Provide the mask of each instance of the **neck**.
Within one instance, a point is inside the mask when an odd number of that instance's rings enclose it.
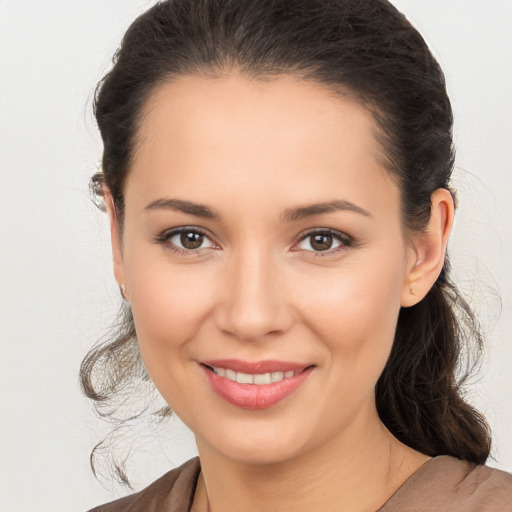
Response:
[[[315,510],[326,512],[345,510],[356,512],[373,512],[383,505],[405,480],[429,458],[407,447],[394,438],[382,424],[376,414],[363,425],[357,422],[338,435],[319,446],[289,460],[264,464],[248,464],[225,457],[200,439],[197,440],[202,470],[202,479],[193,510],[215,512],[299,512]],[[203,505],[195,506],[198,501],[203,501]]]

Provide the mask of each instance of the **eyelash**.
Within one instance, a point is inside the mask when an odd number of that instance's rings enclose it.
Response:
[[[202,235],[209,240],[211,240],[209,236],[205,231],[200,228],[196,227],[182,227],[163,232],[155,238],[155,242],[166,246],[166,248],[177,254],[181,256],[196,256],[200,254],[200,249],[184,249],[170,243],[169,240],[175,236],[184,233],[193,233]]]
[[[329,249],[325,251],[306,251],[314,254],[314,257],[324,257],[331,256],[339,252],[357,246],[356,242],[353,237],[341,232],[327,228],[317,228],[302,235],[294,245],[299,244],[308,238],[316,234],[327,234],[332,236],[336,241],[341,242],[339,246],[333,249]],[[199,255],[201,249],[183,249],[172,244],[168,241],[175,236],[184,233],[192,233],[199,234],[211,241],[210,237],[203,229],[196,227],[182,227],[163,232],[155,237],[155,242],[164,246],[173,252],[181,256],[187,256],[191,257]],[[293,252],[301,251],[296,249]],[[215,247],[214,241],[213,246]]]
[[[306,251],[314,254],[314,257],[319,258],[332,256],[340,252],[356,246],[354,238],[344,233],[328,228],[317,228],[302,235],[299,239],[298,243],[300,243],[312,236],[316,234],[327,234],[332,236],[334,240],[340,242],[339,246],[333,249],[329,249],[325,251]]]

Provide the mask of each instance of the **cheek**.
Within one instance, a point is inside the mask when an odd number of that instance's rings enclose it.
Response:
[[[381,260],[368,264],[346,266],[341,270],[315,280],[309,281],[306,292],[301,296],[306,314],[304,321],[315,334],[317,339],[323,340],[328,350],[334,372],[356,379],[364,378],[368,371],[377,379],[385,365],[393,342],[399,310],[403,275],[403,269],[398,260],[386,261]]]
[[[130,268],[134,270],[128,276],[131,293],[131,305],[142,355],[147,366],[160,365],[190,340],[194,338],[208,316],[211,305],[211,292],[213,288],[209,271],[201,270],[201,265],[185,265],[178,268],[170,264],[165,255],[160,258],[151,257],[141,251],[131,263]],[[147,369],[151,374],[151,367]]]

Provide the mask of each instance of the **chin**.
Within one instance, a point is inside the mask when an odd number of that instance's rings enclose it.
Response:
[[[224,457],[240,464],[255,465],[268,465],[279,464],[294,459],[307,451],[308,437],[305,432],[290,432],[285,429],[274,426],[270,428],[260,425],[255,424],[242,426],[236,430],[227,428],[216,432],[210,431],[204,442]],[[198,442],[200,454],[202,443]]]
[[[255,466],[267,466],[281,464],[294,459],[299,455],[297,447],[280,446],[276,448],[266,447],[259,447],[256,451],[253,444],[251,447],[242,447],[241,449],[233,450],[229,450],[224,456],[240,464]]]

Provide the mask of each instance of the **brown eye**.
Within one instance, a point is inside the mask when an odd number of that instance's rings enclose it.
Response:
[[[165,232],[160,235],[156,238],[156,241],[161,244],[181,255],[191,255],[199,250],[214,248],[215,246],[211,239],[198,228],[179,228],[174,230]]]
[[[317,230],[303,236],[298,246],[299,250],[315,253],[321,253],[325,252],[330,254],[349,247],[353,246],[353,239],[344,233],[332,230]]]
[[[192,250],[200,248],[203,243],[204,239],[204,235],[196,232],[189,231],[187,232],[182,232],[180,236],[180,240],[181,244],[185,249]]]
[[[331,248],[333,243],[333,236],[330,234],[326,234],[320,233],[322,234],[316,234],[311,236],[311,239],[310,243],[312,248],[316,251],[323,251],[327,250]]]

